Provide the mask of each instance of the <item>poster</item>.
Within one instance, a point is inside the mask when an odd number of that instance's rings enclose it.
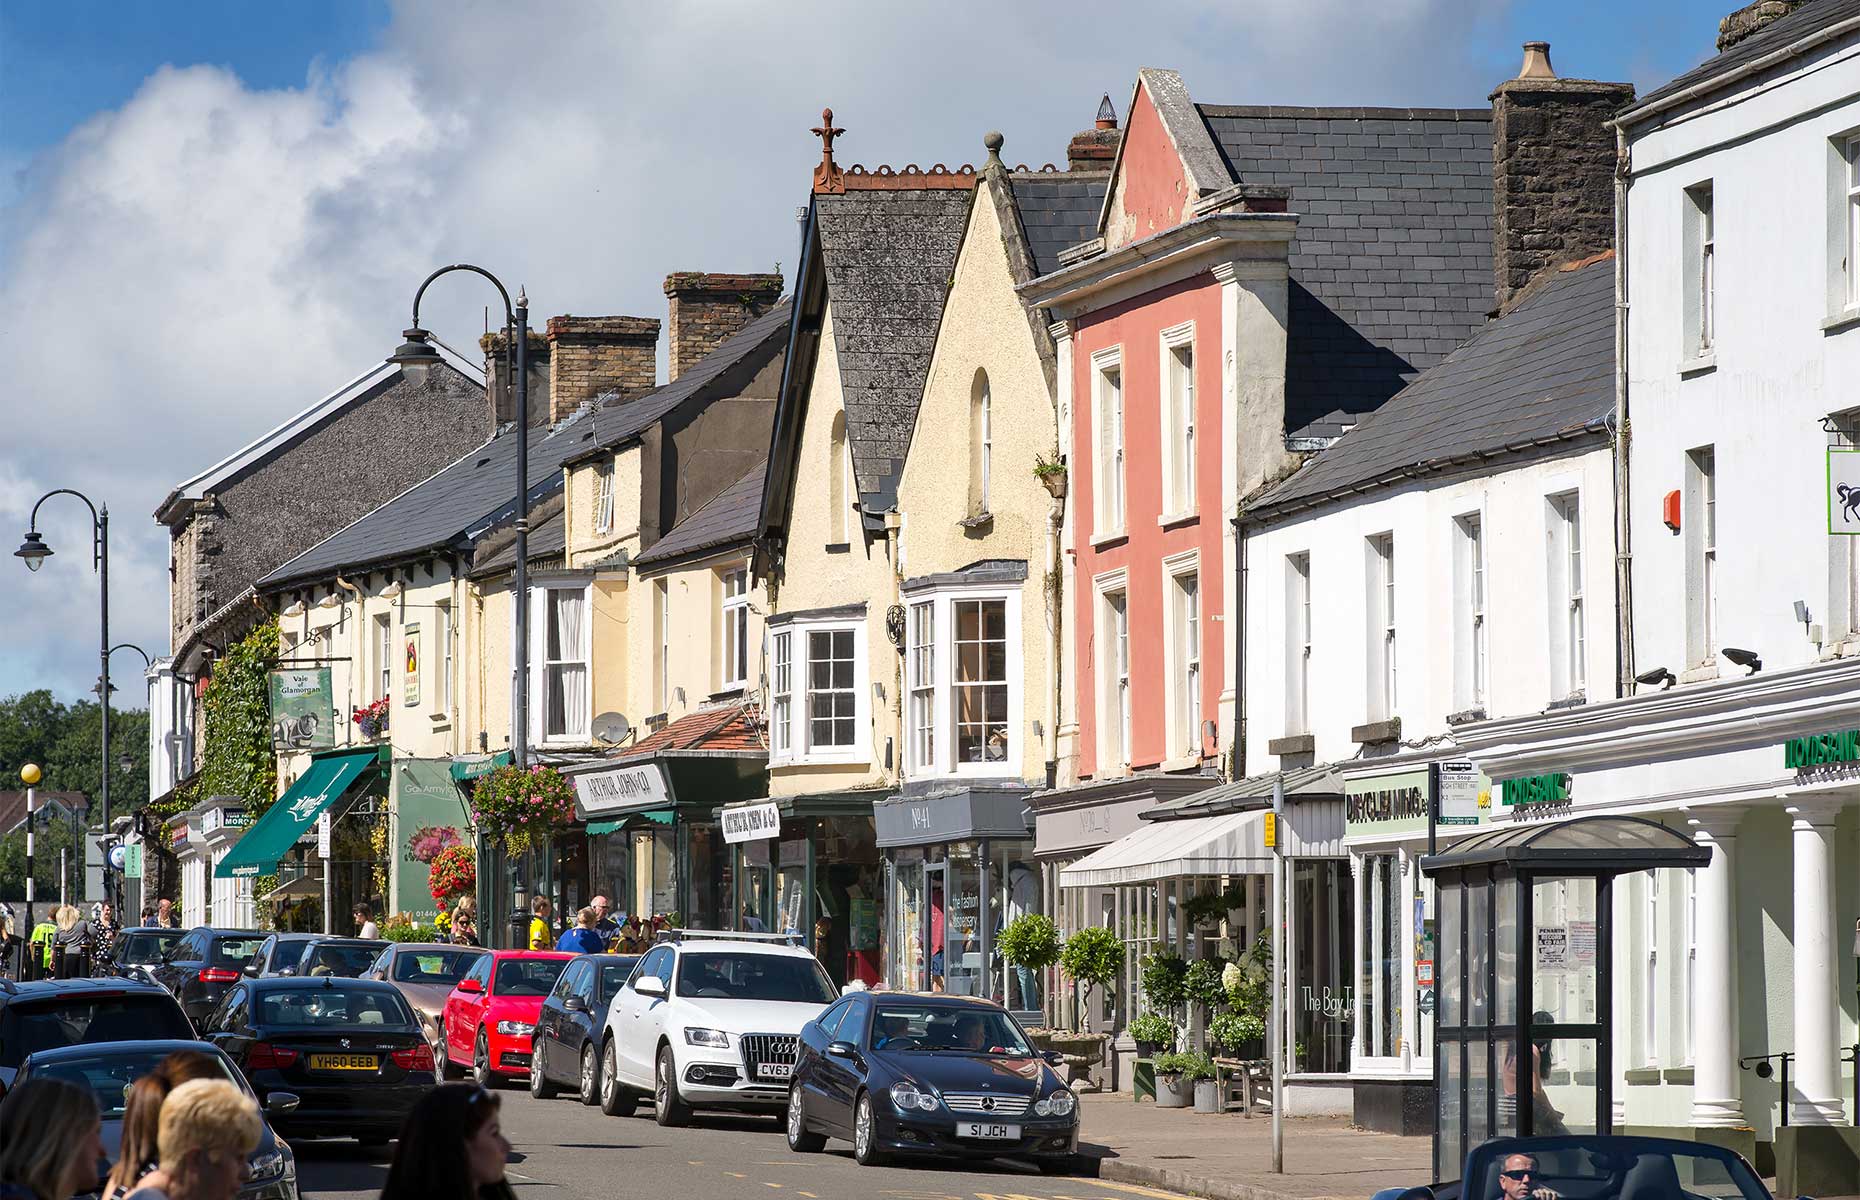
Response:
[[[410,707],[418,707],[421,698],[420,679],[419,624],[410,622],[404,626],[404,646],[403,705]]]
[[[304,669],[286,668],[272,671],[269,676],[269,694],[273,750],[285,752],[331,748],[335,746],[331,670],[327,667]]]
[[[853,898],[850,903],[850,924],[848,948],[853,951],[872,951],[878,949],[878,909],[876,901],[868,898]]]
[[[1559,926],[1542,927],[1537,931],[1535,967],[1538,972],[1563,970],[1569,963],[1570,932],[1567,927]],[[1594,951],[1591,942],[1591,957]]]

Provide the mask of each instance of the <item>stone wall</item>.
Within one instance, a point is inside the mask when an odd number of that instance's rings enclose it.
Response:
[[[751,320],[772,308],[782,295],[783,281],[781,274],[733,274],[678,272],[666,276],[663,289],[669,300],[669,378],[674,380],[686,369],[710,353]]]
[[[661,324],[657,319],[625,316],[579,317],[566,315],[549,318],[546,328],[549,350],[549,408],[551,424],[563,419],[585,402],[592,401],[604,393],[616,392],[625,400],[656,387],[656,350]]]
[[[1495,300],[1502,311],[1544,270],[1612,248],[1614,239],[1615,136],[1606,125],[1635,95],[1631,84],[1557,78],[1518,78],[1502,83],[1492,95]]]

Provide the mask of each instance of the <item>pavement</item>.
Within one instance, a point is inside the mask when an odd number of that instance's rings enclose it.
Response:
[[[570,1097],[537,1102],[519,1088],[501,1089],[504,1132],[516,1148],[507,1174],[519,1198],[608,1200],[615,1195],[649,1195],[654,1200],[1052,1200],[1179,1200],[1186,1195],[1218,1200],[1316,1200],[1323,1197],[1366,1197],[1383,1186],[1426,1181],[1428,1141],[1353,1131],[1341,1120],[1287,1119],[1285,1176],[1270,1174],[1270,1120],[1157,1109],[1122,1096],[1085,1096],[1082,1137],[1089,1159],[1080,1175],[1048,1178],[1021,1164],[915,1162],[878,1168],[859,1168],[845,1143],[831,1142],[825,1154],[793,1155],[775,1119],[701,1115],[687,1129],[660,1128],[649,1115],[612,1119]],[[393,1147],[368,1151],[349,1141],[294,1142],[304,1200],[375,1200],[385,1179]]]

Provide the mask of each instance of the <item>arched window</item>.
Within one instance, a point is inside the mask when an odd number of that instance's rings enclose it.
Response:
[[[990,386],[985,372],[978,370],[972,389],[970,416],[970,492],[969,515],[974,517],[989,513],[991,509],[990,485],[992,446],[992,419]]]
[[[834,545],[847,542],[847,513],[849,505],[847,440],[845,414],[841,411],[834,414],[831,425],[828,472],[829,539]]]

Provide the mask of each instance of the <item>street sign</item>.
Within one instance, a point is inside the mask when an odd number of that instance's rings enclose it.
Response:
[[[122,847],[124,853],[122,867],[125,878],[143,878],[143,846],[139,841]]]
[[[1447,825],[1476,825],[1479,819],[1480,772],[1476,764],[1465,759],[1439,762],[1440,802],[1439,823]]]
[[[1277,814],[1272,812],[1264,813],[1263,828],[1264,846],[1269,849],[1276,849],[1278,844],[1277,837]]]
[[[326,860],[331,857],[331,832],[332,826],[330,814],[326,811],[319,815],[317,827],[317,851],[319,857]]]
[[[120,871],[124,869],[127,859],[127,847],[120,843],[109,848],[108,860],[112,869]]]

